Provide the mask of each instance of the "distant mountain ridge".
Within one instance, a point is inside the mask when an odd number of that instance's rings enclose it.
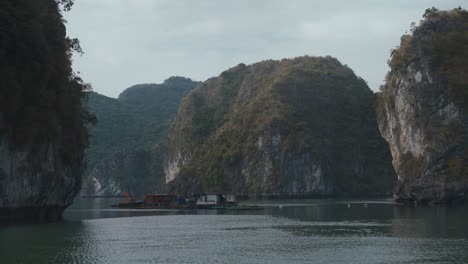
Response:
[[[136,167],[136,163],[145,160],[144,156],[151,155],[153,150],[165,136],[170,123],[178,108],[182,98],[199,83],[183,77],[170,77],[161,84],[138,84],[124,90],[116,99],[104,96],[94,92],[89,94],[88,106],[98,119],[97,124],[90,129],[91,136],[90,145],[85,156],[88,166],[82,189],[82,195],[95,195],[99,194],[112,195],[131,189],[137,189],[131,184],[151,178],[150,173],[143,168],[143,163]],[[148,165],[152,162],[148,161]]]

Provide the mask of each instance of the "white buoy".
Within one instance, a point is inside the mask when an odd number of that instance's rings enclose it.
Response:
[[[351,204],[348,204],[348,208],[352,207],[351,206]]]

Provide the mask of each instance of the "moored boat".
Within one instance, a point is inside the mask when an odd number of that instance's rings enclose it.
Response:
[[[125,199],[122,201],[111,205],[112,207],[125,208],[139,208],[143,205],[143,201],[139,200],[136,200],[136,196],[135,194],[131,196],[127,193],[129,192],[125,192],[124,195]]]

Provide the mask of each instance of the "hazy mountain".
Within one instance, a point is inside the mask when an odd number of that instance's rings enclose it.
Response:
[[[165,136],[170,123],[178,108],[181,100],[198,83],[184,77],[171,77],[161,84],[141,84],[130,87],[121,93],[117,99],[111,98],[95,93],[90,93],[88,104],[90,109],[96,116],[98,120],[97,124],[91,128],[91,142],[86,154],[86,159],[88,163],[87,175],[83,184],[82,193],[91,195],[100,194],[118,194],[130,190],[139,192],[144,191],[133,185],[142,182],[148,183],[153,176],[145,169],[151,162],[145,163],[144,155],[150,155],[151,152]]]

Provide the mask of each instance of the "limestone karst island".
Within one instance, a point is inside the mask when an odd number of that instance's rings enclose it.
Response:
[[[227,1],[27,0],[0,0],[0,263],[406,263],[468,263],[468,79],[468,13],[465,1],[349,1]]]

